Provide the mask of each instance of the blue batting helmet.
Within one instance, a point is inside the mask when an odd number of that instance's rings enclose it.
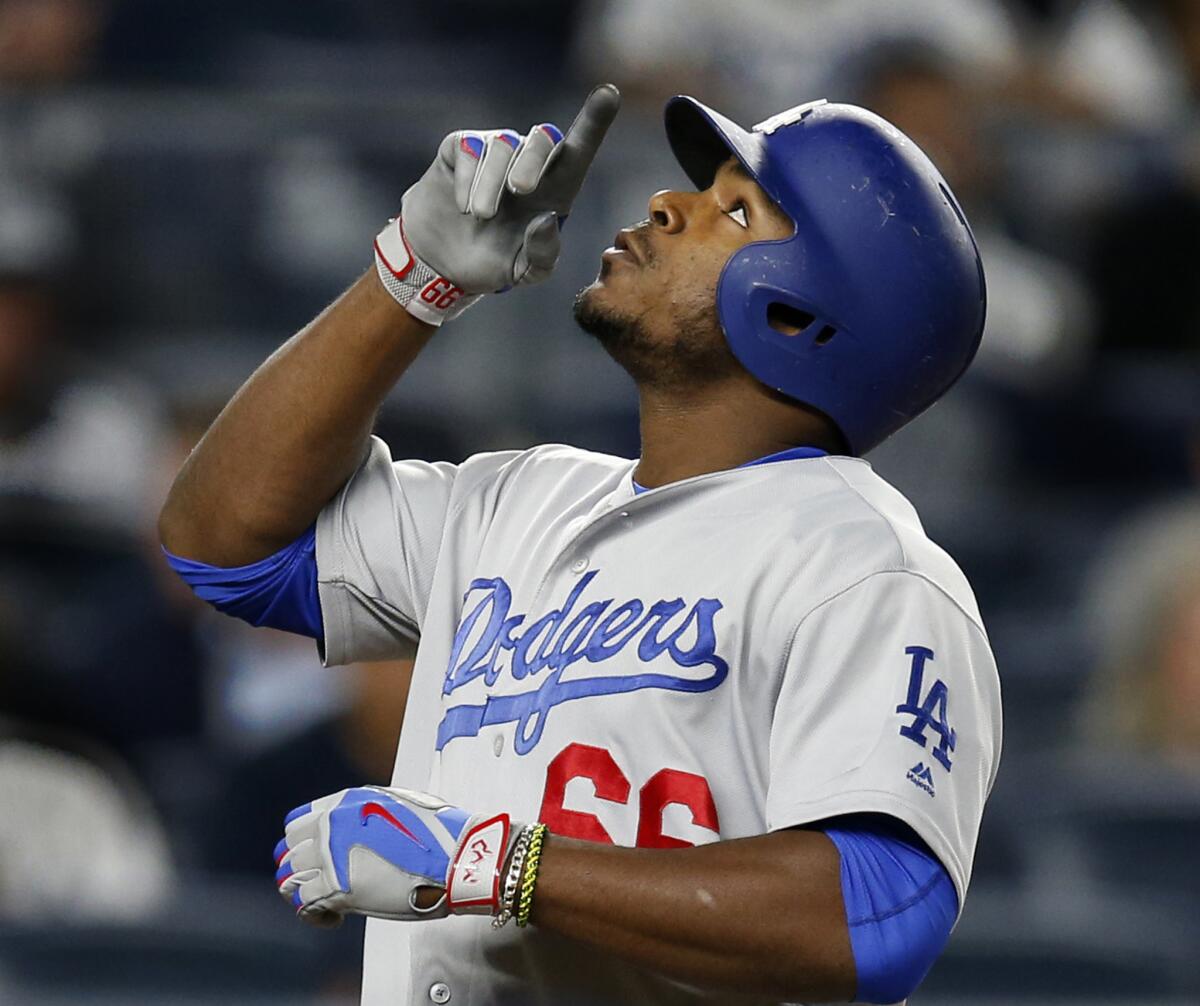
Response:
[[[734,254],[724,267],[717,288],[718,314],[731,350],[746,369],[764,384],[827,415],[838,427],[853,454],[864,454],[936,401],[956,382],[974,357],[983,332],[986,300],[984,272],[974,237],[958,203],[933,163],[903,133],[870,111],[851,105],[815,101],[787,110],[747,130],[689,96],[675,96],[665,107],[665,124],[672,151],[694,184],[703,189],[711,184],[718,166],[733,155],[797,227],[787,239],[751,243]],[[787,335],[768,322],[774,305],[783,305],[802,330]]]

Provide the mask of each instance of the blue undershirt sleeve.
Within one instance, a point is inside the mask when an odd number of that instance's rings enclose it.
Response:
[[[315,525],[298,539],[278,552],[257,562],[241,567],[221,568],[177,556],[163,549],[168,563],[199,597],[224,613],[237,617],[253,625],[280,629],[323,641],[323,624],[317,585],[317,570],[315,552],[316,537]]]
[[[837,827],[821,826],[839,850],[841,884],[857,976],[856,1001],[877,1004],[896,1004],[911,995],[929,971],[946,944],[958,912],[957,892],[946,870],[923,842],[905,824],[882,815],[867,815],[843,819]]]

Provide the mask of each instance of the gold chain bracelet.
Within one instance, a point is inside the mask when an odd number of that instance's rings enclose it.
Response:
[[[533,828],[525,858],[524,872],[516,917],[516,923],[518,927],[528,926],[532,908],[533,898],[544,840],[548,830],[546,825],[539,823]]]

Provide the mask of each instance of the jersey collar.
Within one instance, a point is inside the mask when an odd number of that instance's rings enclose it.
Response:
[[[807,446],[798,446],[764,456],[737,466],[738,469],[751,467],[788,460],[823,457],[828,455],[827,451],[819,448]],[[649,491],[648,487],[642,486],[635,481],[631,481],[636,495]]]

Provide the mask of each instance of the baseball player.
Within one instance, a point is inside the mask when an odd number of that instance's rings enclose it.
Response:
[[[315,637],[327,665],[391,657],[420,644],[391,784],[318,795],[288,815],[276,853],[278,889],[305,921],[334,925],[347,913],[367,914],[364,1004],[583,1004],[904,1000],[940,953],[965,898],[982,809],[997,768],[1002,724],[996,670],[972,591],[955,563],[927,538],[911,505],[860,457],[942,395],[971,362],[986,312],[983,271],[967,220],[934,166],[902,133],[865,109],[815,100],[745,129],[689,97],[672,98],[665,111],[667,139],[696,190],[656,192],[645,220],[618,233],[574,316],[633,377],[640,395],[642,456],[634,461],[556,445],[478,455],[459,465],[398,460],[369,431],[381,401],[440,326],[491,293],[543,280],[557,262],[560,229],[620,103],[615,87],[600,86],[565,133],[553,126],[452,132],[375,242],[375,267],[261,367],[230,402],[181,471],[160,518],[171,562],[205,599],[235,616]]]

